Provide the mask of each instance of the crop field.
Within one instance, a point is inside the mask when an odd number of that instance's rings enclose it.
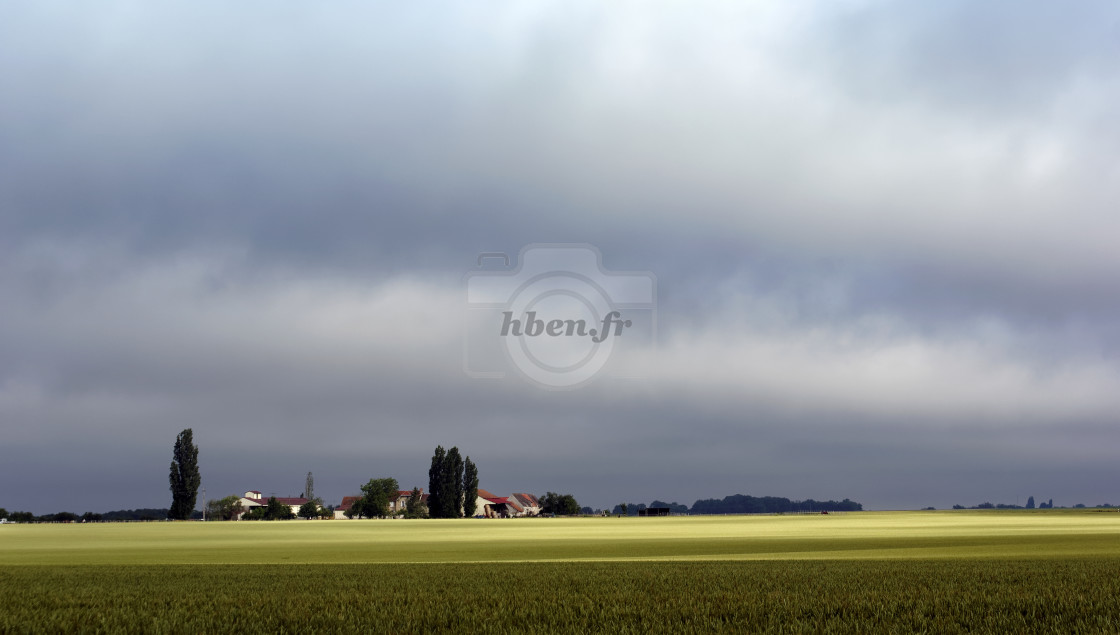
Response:
[[[1047,511],[1043,512],[928,512],[860,513],[807,516],[539,519],[438,521],[291,521],[287,522],[7,525],[0,527],[0,632],[305,632],[318,630],[364,632],[673,632],[677,631],[782,632],[1120,632],[1120,513]]]

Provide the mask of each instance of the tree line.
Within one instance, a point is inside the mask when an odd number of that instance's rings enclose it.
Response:
[[[112,522],[135,521],[156,521],[166,519],[169,511],[167,508],[141,508],[132,510],[118,510],[101,513],[87,512],[80,514],[65,511],[40,515],[36,515],[30,512],[20,511],[9,512],[0,508],[0,519],[6,519],[11,522],[22,522],[26,523],[37,522]],[[195,512],[194,518],[201,518],[201,512]]]
[[[1052,498],[1045,502],[1038,503],[1036,508],[1035,500],[1033,496],[1029,496],[1025,506],[1021,506],[1017,504],[1000,503],[994,504],[990,502],[986,502],[970,506],[966,506],[958,504],[953,505],[952,509],[956,510],[975,509],[1084,509],[1091,508],[1081,502],[1070,507],[1055,506]],[[1115,507],[1109,503],[1103,503],[1090,507],[1096,509],[1111,509]]]
[[[820,501],[810,499],[794,501],[787,498],[770,496],[756,497],[748,495],[737,494],[718,499],[703,499],[695,501],[691,507],[676,502],[668,503],[656,499],[648,505],[641,503],[624,503],[614,506],[612,514],[636,516],[640,511],[651,508],[667,508],[673,513],[700,515],[721,514],[754,514],[777,513],[862,511],[862,505],[846,498],[841,501],[828,500]]]

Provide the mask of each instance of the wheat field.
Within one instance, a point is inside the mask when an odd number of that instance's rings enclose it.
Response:
[[[1120,513],[1047,511],[1043,512],[877,512],[804,516],[534,519],[438,521],[311,521],[219,523],[151,523],[0,526],[0,632],[135,632],[139,633],[352,632],[626,633],[651,632],[1120,632]]]

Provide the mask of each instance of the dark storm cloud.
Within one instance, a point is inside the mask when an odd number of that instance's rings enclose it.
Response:
[[[455,444],[478,460],[488,490],[569,490],[596,507],[657,497],[685,502],[737,492],[805,497],[852,497],[876,507],[1010,501],[1020,490],[1064,503],[1105,501],[1113,470],[1099,448],[1115,447],[1118,367],[1117,217],[1116,12],[1107,4],[1058,12],[1036,3],[916,6],[886,3],[751,6],[591,5],[372,7],[352,2],[320,7],[250,5],[52,7],[49,3],[7,9],[0,30],[0,243],[0,482],[27,484],[0,504],[42,512],[162,505],[167,497],[163,474],[175,432],[194,427],[210,496],[251,488],[292,494],[310,469],[329,503],[381,474],[423,487],[432,447]],[[480,252],[516,253],[531,242],[590,242],[601,248],[606,269],[652,271],[658,278],[661,342],[634,360],[650,371],[645,382],[604,381],[579,391],[551,393],[521,383],[470,380],[462,371],[463,276]]]

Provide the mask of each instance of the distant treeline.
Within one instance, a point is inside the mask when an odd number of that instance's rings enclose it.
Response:
[[[737,494],[718,499],[706,499],[698,500],[690,507],[675,502],[671,503],[655,500],[647,506],[643,503],[633,504],[625,504],[626,515],[638,515],[639,511],[653,507],[669,508],[671,513],[704,514],[754,514],[777,513],[862,511],[862,504],[846,499],[839,501],[818,501],[811,499],[800,501],[792,501],[788,498],[767,496],[761,497]],[[623,504],[615,506],[612,513],[623,514]]]
[[[86,512],[80,515],[65,511],[37,516],[29,512],[3,512],[0,517],[5,517],[11,522],[21,522],[25,523],[36,522],[42,523],[55,522],[111,522],[134,521],[148,521],[167,520],[169,509],[142,508],[131,510],[120,510],[103,513]],[[193,518],[201,518],[201,512],[195,512]]]
[[[952,509],[1035,509],[1036,507],[1034,496],[1030,496],[1024,508],[1016,504],[994,504],[987,502],[967,508],[961,505],[954,505]],[[1039,509],[1050,509],[1054,508],[1053,500],[1051,499],[1047,502],[1040,503],[1037,507]]]
[[[101,514],[103,521],[141,521],[164,520],[168,519],[169,508],[142,508],[130,510],[120,510],[112,511]],[[202,519],[202,512],[196,511],[192,513],[192,518],[197,519]]]
[[[1083,509],[1090,508],[1081,502],[1070,507],[1059,506],[1055,507],[1053,499],[1040,503],[1036,506],[1033,496],[1028,499],[1026,506],[1021,506],[1017,504],[1007,504],[1003,503],[995,504],[987,502],[967,507],[959,504],[953,506],[953,510],[976,509],[1069,509]],[[1103,503],[1097,505],[1092,508],[1097,509],[1111,509],[1115,508],[1111,503]]]

